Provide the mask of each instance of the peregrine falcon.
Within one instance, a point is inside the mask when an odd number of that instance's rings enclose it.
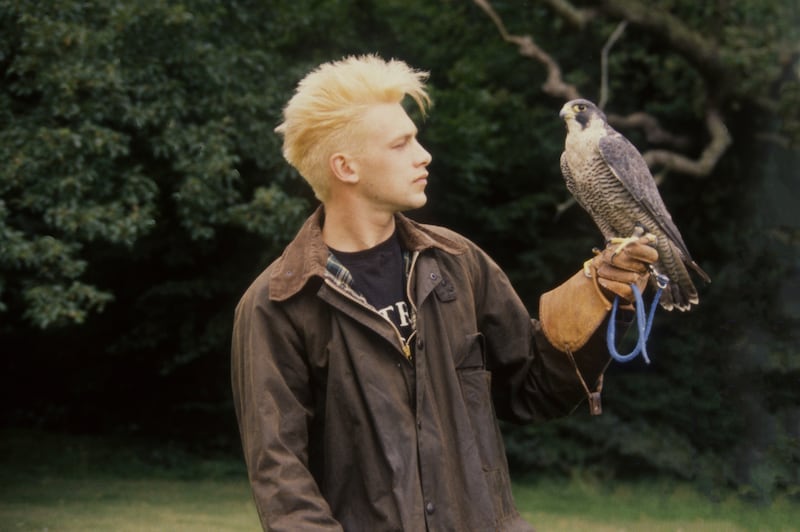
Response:
[[[644,159],[632,143],[609,125],[603,112],[592,102],[582,99],[568,101],[562,108],[559,116],[566,122],[567,132],[564,151],[561,157],[561,169],[568,189],[577,201],[590,215],[607,241],[619,242],[632,235],[639,228],[656,236],[655,246],[659,254],[659,261],[654,265],[655,273],[666,275],[671,280],[660,299],[661,306],[667,310],[677,309],[685,311],[700,300],[687,268],[691,268],[707,283],[711,279],[693,260],[659,193],[655,182]],[[655,276],[651,276],[651,283],[656,283]]]

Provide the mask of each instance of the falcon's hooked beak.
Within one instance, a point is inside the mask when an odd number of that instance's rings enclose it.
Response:
[[[575,115],[572,109],[572,102],[568,102],[560,109],[559,116],[561,119],[566,121],[575,118]]]

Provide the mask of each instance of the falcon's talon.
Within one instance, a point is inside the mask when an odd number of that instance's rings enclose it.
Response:
[[[634,235],[626,238],[613,238],[609,239],[610,245],[615,245],[619,246],[614,250],[613,256],[615,256],[622,252],[625,247],[634,243],[638,242],[641,237],[635,235],[635,232]]]

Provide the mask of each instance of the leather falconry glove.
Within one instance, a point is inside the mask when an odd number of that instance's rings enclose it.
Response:
[[[595,257],[585,262],[583,269],[559,286],[540,297],[539,318],[545,335],[553,346],[565,353],[578,351],[584,345],[604,320],[611,308],[614,297],[618,295],[629,309],[634,298],[630,284],[635,283],[642,290],[646,287],[650,273],[649,266],[658,259],[658,253],[652,246],[656,239],[652,234],[638,234],[631,238],[611,242],[603,251],[597,251]]]

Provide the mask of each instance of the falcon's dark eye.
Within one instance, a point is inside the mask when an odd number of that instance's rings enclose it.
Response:
[[[578,112],[582,112],[586,110],[587,108],[585,104],[577,104],[576,107],[578,111]]]

